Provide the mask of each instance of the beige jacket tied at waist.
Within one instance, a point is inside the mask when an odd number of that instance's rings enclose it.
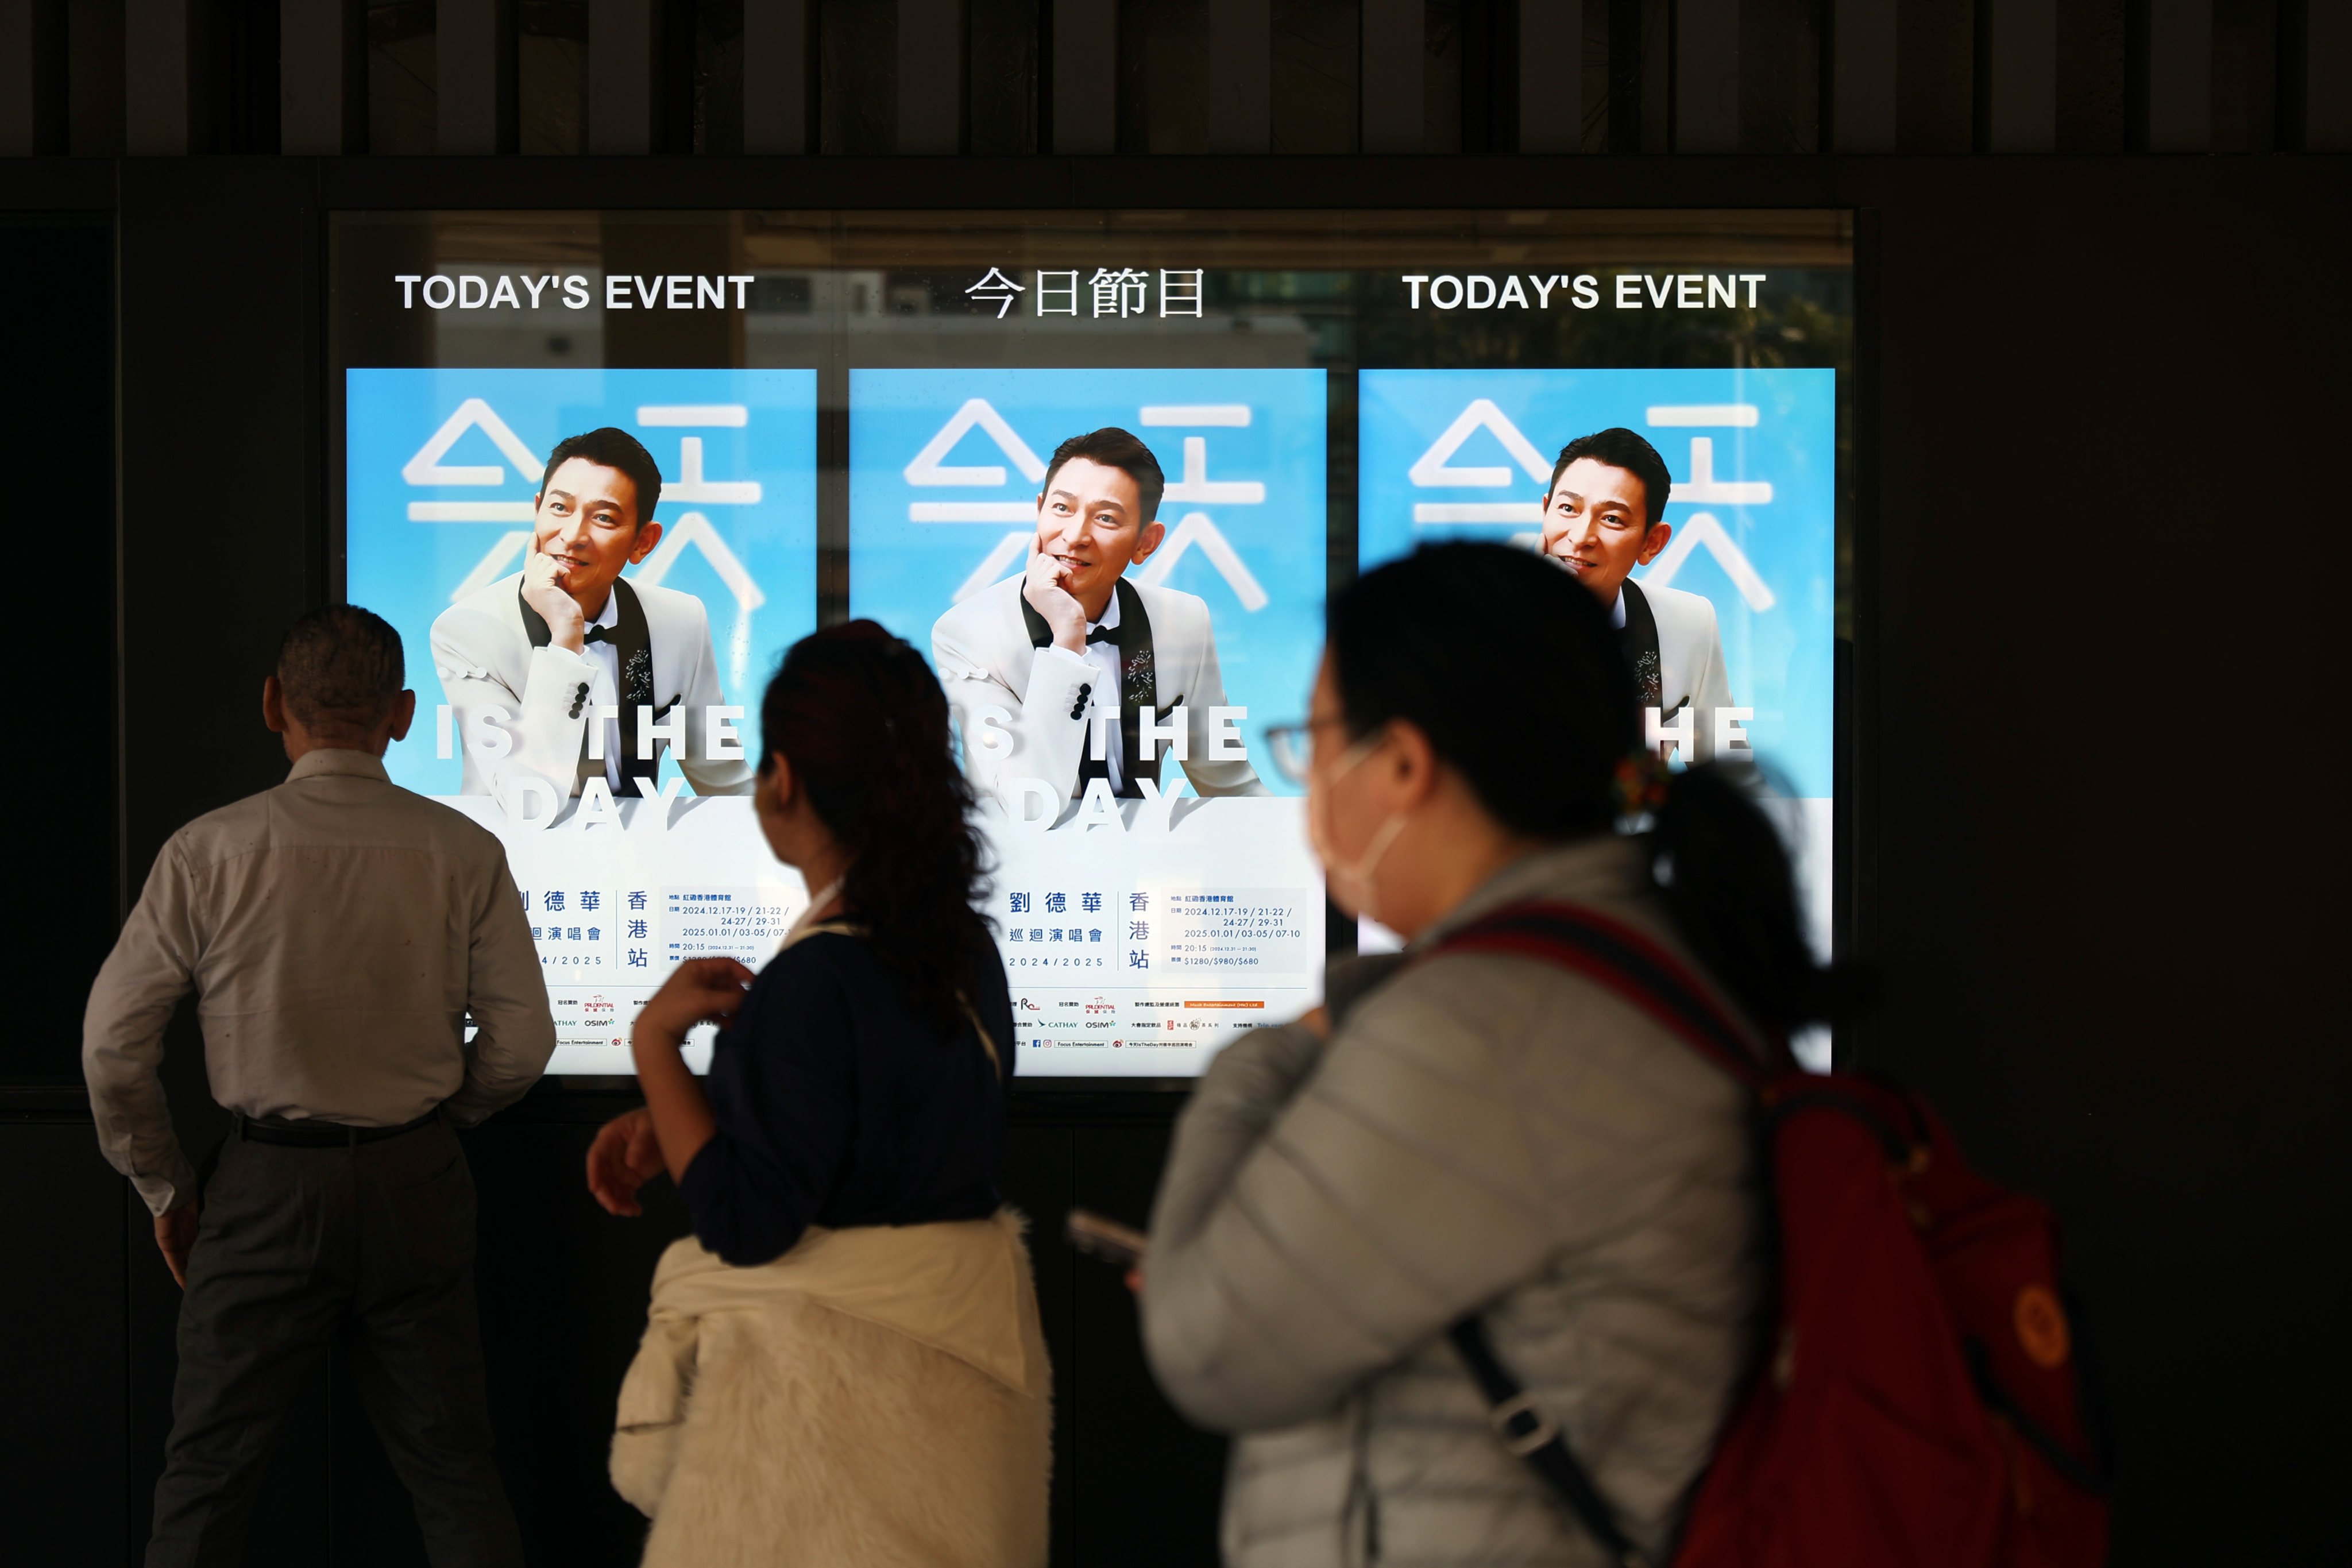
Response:
[[[730,1268],[688,1236],[667,1249],[656,1271],[647,1331],[620,1391],[610,1470],[616,1491],[652,1518],[646,1564],[954,1564],[961,1568],[1034,1568],[1046,1560],[1052,1383],[1020,1216],[1008,1208],[987,1220],[809,1231],[784,1257],[757,1268]]]

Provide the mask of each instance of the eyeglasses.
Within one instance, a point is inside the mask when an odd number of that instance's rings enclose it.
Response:
[[[1304,786],[1311,761],[1313,725],[1304,721],[1269,727],[1265,733],[1270,755],[1276,770],[1291,784]]]
[[[1290,784],[1303,787],[1307,784],[1313,759],[1314,735],[1318,729],[1340,724],[1341,721],[1333,719],[1302,721],[1271,727],[1265,731],[1269,752],[1276,770]]]

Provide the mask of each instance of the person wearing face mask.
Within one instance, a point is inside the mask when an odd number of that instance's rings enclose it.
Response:
[[[1663,778],[1643,746],[1630,673],[1604,606],[1541,559],[1500,545],[1434,545],[1370,573],[1335,598],[1307,721],[1277,732],[1275,757],[1305,774],[1307,826],[1335,903],[1405,935],[1405,952],[1333,963],[1322,1007],[1292,1024],[1250,1031],[1215,1058],[1181,1116],[1156,1202],[1139,1291],[1144,1342],[1160,1387],[1196,1423],[1237,1435],[1224,1500],[1223,1551],[1230,1568],[1332,1568],[1377,1563],[1599,1564],[1610,1560],[1489,1426],[1487,1402],[1445,1335],[1449,1325],[1477,1313],[1501,1362],[1561,1429],[1630,1536],[1660,1562],[1749,1365],[1767,1280],[1750,1096],[1621,993],[1579,972],[1518,954],[1444,949],[1447,935],[1512,905],[1565,901],[1631,928],[1688,968],[1759,1051],[1839,1005],[1840,981],[1809,952],[1786,852],[1741,776],[1716,763]],[[1630,779],[1654,824],[1640,837],[1618,831]],[[1544,670],[1540,682],[1493,683],[1495,668]]]
[[[942,616],[932,629],[934,662],[958,714],[967,770],[976,786],[993,793],[1001,780],[1035,776],[1076,800],[1099,777],[1118,798],[1141,798],[1144,782],[1160,784],[1163,745],[1141,736],[1147,714],[1163,735],[1181,706],[1182,768],[1199,796],[1255,795],[1268,793],[1245,757],[1217,755],[1238,747],[1238,738],[1212,713],[1226,702],[1209,608],[1194,595],[1129,580],[1127,569],[1148,562],[1166,535],[1156,515],[1164,487],[1163,472],[1146,443],[1122,428],[1106,427],[1066,440],[1055,450],[1037,501],[1037,537],[1026,572],[974,595]]]
[[[1632,579],[1630,574],[1664,552],[1674,531],[1663,519],[1673,481],[1665,462],[1648,441],[1632,429],[1613,427],[1573,439],[1559,452],[1545,499],[1540,550],[1583,584],[1608,610],[1633,668],[1640,706],[1657,712],[1660,728],[1672,728],[1687,717],[1693,731],[1689,761],[1713,759],[1719,752],[1717,713],[1735,705],[1714,605],[1703,595]]]

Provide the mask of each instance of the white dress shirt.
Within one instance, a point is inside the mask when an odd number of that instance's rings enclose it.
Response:
[[[196,1191],[157,1076],[165,1028],[182,997],[195,993],[212,1093],[223,1107],[251,1116],[398,1127],[440,1106],[459,1124],[472,1124],[522,1095],[542,1073],[556,1043],[544,978],[500,842],[459,813],[393,784],[379,760],[357,750],[324,749],[304,754],[282,784],[197,818],[168,840],[89,994],[82,1058],[101,1150],[158,1215],[190,1200]],[[469,1047],[464,1034],[468,1014],[478,1031]]]
[[[605,643],[588,644],[576,653],[552,644],[532,647],[520,598],[520,573],[487,585],[452,605],[434,621],[430,640],[434,662],[462,734],[471,737],[495,708],[512,744],[496,757],[469,743],[462,746],[461,794],[495,795],[515,811],[514,788],[526,777],[552,786],[560,796],[577,795],[584,780],[603,774],[617,799],[623,768],[633,780],[649,771],[636,758],[619,753],[617,721],[600,721],[601,732],[589,730],[589,704],[618,705],[618,653]],[[692,595],[640,583],[631,584],[646,620],[652,679],[651,707],[685,728],[683,742],[664,749],[698,795],[751,795],[757,784],[750,758],[717,755],[710,709],[726,704],[704,605]],[[617,588],[594,620],[600,626],[617,624]],[[601,758],[587,759],[587,741],[602,739]]]
[[[1075,794],[1095,735],[1090,703],[1108,710],[1126,698],[1116,674],[1120,661],[1106,644],[1085,645],[1083,653],[1034,643],[1021,597],[1025,579],[1015,574],[951,606],[932,626],[933,659],[964,738],[963,761],[973,784],[991,794],[1032,779]],[[1245,757],[1221,755],[1213,713],[1227,704],[1208,606],[1195,595],[1139,583],[1130,584],[1150,624],[1154,660],[1150,700],[1158,716],[1184,727],[1187,752],[1181,766],[1192,788],[1202,797],[1269,794]],[[1120,755],[1116,778],[1137,764],[1130,755]]]
[[[1096,727],[1106,714],[1115,715],[1121,698],[1121,648],[1108,641],[1087,643],[1083,656],[1095,671],[1087,711],[1088,741],[1085,755],[1091,758]],[[1114,795],[1123,788],[1124,778],[1121,754],[1122,734],[1114,716],[1107,747],[1109,785]],[[1114,591],[1101,620],[1088,623],[1088,636],[1097,629],[1116,632],[1120,619],[1118,596]]]
[[[613,642],[599,640],[583,644],[583,654],[592,664],[590,703],[617,709],[620,702],[618,649]],[[616,715],[603,721],[603,754],[607,785],[616,800],[635,795],[635,788],[624,786],[621,728]],[[608,590],[607,598],[597,616],[586,621],[586,628],[614,629],[618,621],[618,593]]]
[[[1647,583],[1642,590],[1656,629],[1662,720],[1688,708],[1695,728],[1687,761],[1707,761],[1718,755],[1717,719],[1719,710],[1736,706],[1713,604],[1703,595]],[[1612,616],[1612,624],[1622,631],[1627,620],[1622,584]]]

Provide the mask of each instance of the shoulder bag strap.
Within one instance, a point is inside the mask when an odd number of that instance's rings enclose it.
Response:
[[[1001,1080],[1003,1076],[1003,1064],[997,1047],[976,1008],[963,991],[958,990],[955,994],[959,1005],[971,1023],[983,1049]]]
[[[983,1050],[1001,1080],[1003,1076],[1003,1063],[997,1046],[974,1006],[963,991],[960,989],[954,994],[959,1005],[972,1026]],[[866,927],[848,921],[827,921],[808,926],[797,931],[783,946],[788,947],[810,936],[820,934],[834,934],[861,938],[871,934]]]
[[[853,922],[835,921],[816,923],[802,927],[793,931],[778,949],[779,953],[810,937],[821,934],[831,934],[859,938],[865,938],[870,934],[867,928]]]

